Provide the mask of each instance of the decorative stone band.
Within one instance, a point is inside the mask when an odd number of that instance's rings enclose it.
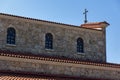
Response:
[[[17,58],[31,59],[39,60],[48,61],[58,62],[65,63],[70,63],[77,64],[90,65],[96,66],[107,67],[117,68],[120,69],[120,64],[105,63],[100,63],[85,61],[83,61],[70,59],[57,57],[53,57],[45,56],[35,55],[28,53],[23,53],[25,54],[21,53],[6,51],[1,51],[0,49],[0,56],[14,57]]]

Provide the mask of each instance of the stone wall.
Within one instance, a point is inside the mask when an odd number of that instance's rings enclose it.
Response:
[[[116,80],[120,80],[120,70],[119,68],[105,67],[90,65],[77,64],[71,63],[64,63],[49,61],[45,61],[37,60],[17,58],[7,57],[0,57],[0,70],[4,71],[4,70],[6,71],[23,72],[21,71],[25,72],[29,72],[43,74],[58,75],[62,75],[74,77],[84,77],[88,78],[101,79]]]
[[[72,26],[68,25],[60,24],[44,21],[38,21],[27,19],[10,16],[2,15],[0,15],[0,49],[7,50],[15,51],[16,52],[30,52],[34,54],[39,54],[53,56],[58,56],[70,58],[85,60],[90,61],[104,62],[106,61],[105,40],[105,36],[103,32],[104,31],[93,30],[91,29],[81,28],[77,26]],[[6,44],[6,43],[7,28],[11,27],[15,28],[16,32],[16,45],[10,45]],[[51,50],[45,49],[45,34],[47,33],[51,33],[53,36],[53,49]],[[77,41],[76,43],[78,37],[81,37],[84,41],[84,53],[78,53],[76,47]]]

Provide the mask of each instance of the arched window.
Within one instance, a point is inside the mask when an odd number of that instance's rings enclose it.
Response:
[[[8,28],[7,31],[7,44],[15,44],[15,41],[16,33],[14,28]]]
[[[83,53],[84,51],[84,46],[83,39],[82,38],[78,38],[77,41],[77,52]]]
[[[51,33],[47,33],[45,36],[45,48],[48,49],[53,49],[53,37]]]

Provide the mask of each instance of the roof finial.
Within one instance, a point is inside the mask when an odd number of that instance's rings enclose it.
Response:
[[[83,14],[85,14],[85,18],[84,23],[85,23],[89,22],[87,20],[87,14],[88,10],[86,8],[85,11]]]

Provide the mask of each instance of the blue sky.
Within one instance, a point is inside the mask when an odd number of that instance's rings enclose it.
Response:
[[[3,13],[12,14],[16,15],[29,17],[34,18],[51,21],[63,23],[67,24],[78,25],[78,26],[84,23],[84,17],[83,12],[86,7],[89,12],[88,13],[88,22],[97,22],[106,21],[111,24],[109,25],[111,26],[107,27],[107,62],[114,63],[118,63],[120,64],[120,27],[120,0],[0,0],[0,12]]]

